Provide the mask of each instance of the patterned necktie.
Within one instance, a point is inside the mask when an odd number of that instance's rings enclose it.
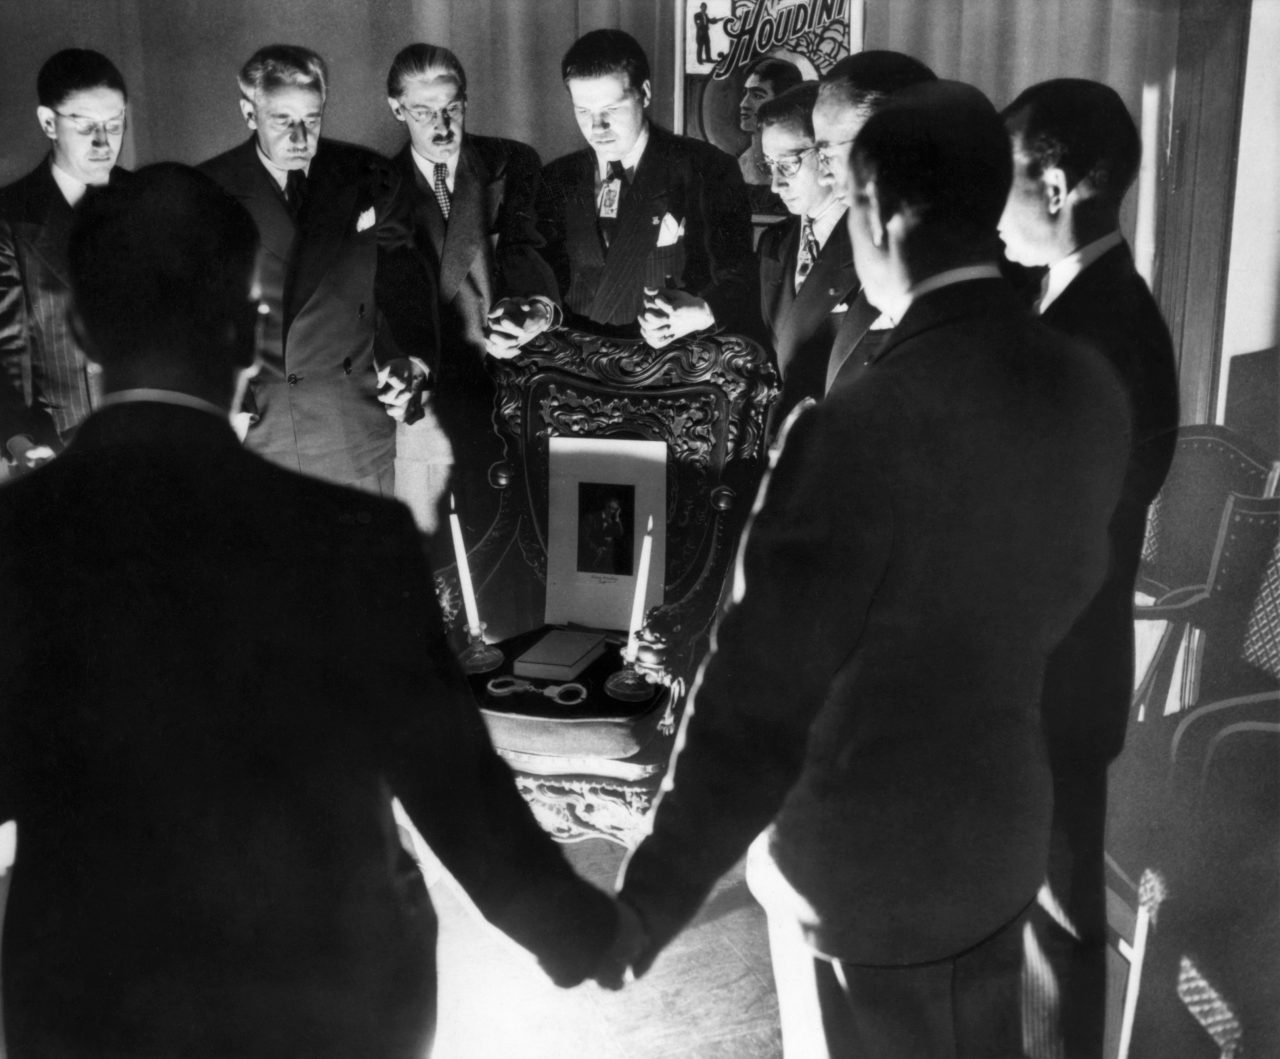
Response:
[[[307,181],[306,173],[300,169],[288,170],[284,192],[287,207],[293,219],[297,222],[305,204],[306,197]]]
[[[450,214],[451,200],[447,184],[447,176],[448,168],[446,163],[434,163],[434,181],[433,190],[443,216],[447,220]]]
[[[617,227],[617,215],[620,209],[621,200],[627,185],[625,171],[620,160],[613,160],[609,162],[600,204],[602,215],[597,219],[605,248],[609,247]],[[616,181],[618,189],[611,216],[603,215],[605,202],[608,196],[607,186]]]
[[[798,250],[795,288],[798,293],[811,270],[819,252],[819,247],[813,229],[811,220],[807,218],[803,221],[801,240]]]

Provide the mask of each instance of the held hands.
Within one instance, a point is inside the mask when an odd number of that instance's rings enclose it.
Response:
[[[605,953],[591,976],[601,988],[613,991],[620,990],[626,982],[635,980],[630,967],[649,946],[649,940],[639,917],[628,903],[618,900],[615,905],[618,918],[617,930],[613,943]]]
[[[553,312],[548,302],[539,298],[520,299],[506,298],[497,302],[488,314],[488,333],[486,339],[486,348],[488,353],[498,359],[509,359],[515,356],[524,344],[553,325]]]
[[[398,422],[405,421],[412,399],[421,392],[427,379],[428,369],[422,362],[414,358],[400,357],[392,360],[377,370],[378,397],[388,415]]]
[[[662,348],[671,342],[693,332],[714,326],[714,315],[706,300],[674,288],[658,288],[644,287],[644,308],[638,319],[642,337],[652,348]]]

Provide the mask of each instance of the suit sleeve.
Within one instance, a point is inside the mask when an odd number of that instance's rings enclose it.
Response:
[[[508,157],[503,186],[503,200],[499,211],[496,262],[495,298],[540,295],[559,301],[559,288],[556,276],[542,252],[545,242],[538,226],[538,203],[542,181],[541,163],[536,151],[523,144],[515,144]]]
[[[14,235],[9,222],[0,220],[0,450],[8,457],[7,442],[15,436],[26,434],[35,439],[36,432],[29,420],[24,393],[24,376],[28,368],[29,323],[24,284]]]
[[[535,200],[538,236],[541,242],[540,252],[545,266],[554,284],[552,290],[544,293],[554,302],[563,307],[563,298],[568,291],[572,277],[572,264],[567,243],[566,220],[567,194],[559,164],[553,163],[543,168]]]
[[[391,712],[385,747],[392,787],[425,839],[488,920],[538,957],[544,969],[559,985],[573,985],[589,975],[614,936],[616,918],[610,899],[576,875],[553,842],[539,827],[517,790],[510,770],[495,754],[469,687],[449,647],[416,532],[406,512],[401,512],[400,560],[394,580],[381,573],[380,637],[385,639],[386,708]]]
[[[375,167],[378,227],[375,284],[375,302],[378,313],[378,326],[375,341],[375,362],[380,366],[400,357],[414,357],[426,364],[434,376],[440,365],[440,341],[438,297],[438,276],[434,258],[419,249],[414,238],[412,190],[393,166],[383,163]]]
[[[695,682],[650,834],[625,864],[622,896],[640,912],[652,943],[646,962],[691,920],[717,879],[733,865],[776,813],[803,768],[810,726],[822,706],[836,672],[856,649],[872,600],[888,564],[893,538],[892,506],[880,472],[844,427],[820,410],[800,415],[764,485],[746,535],[731,606],[715,632],[712,649]]]
[[[735,160],[723,152],[715,151],[706,154],[711,163],[699,169],[697,176],[700,219],[697,254],[702,266],[692,279],[698,286],[696,293],[707,301],[714,314],[717,326],[723,330],[757,336],[761,331],[758,297],[758,266],[753,250],[751,211],[744,182]]]

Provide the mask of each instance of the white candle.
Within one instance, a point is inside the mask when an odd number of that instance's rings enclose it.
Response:
[[[459,519],[456,512],[452,493],[450,499],[451,506],[450,521],[459,579],[469,632],[473,638],[479,638],[481,634],[480,621]]]
[[[637,573],[635,592],[629,627],[629,633],[625,656],[627,662],[634,662],[638,652],[638,633],[642,623],[651,558],[653,519],[650,514],[648,521],[646,532],[642,542]]]

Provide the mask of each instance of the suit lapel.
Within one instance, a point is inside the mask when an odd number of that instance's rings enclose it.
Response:
[[[46,163],[27,201],[27,217],[37,228],[38,233],[32,241],[32,249],[50,271],[65,286],[69,286],[69,273],[67,252],[72,219],[72,210],[63,196]]]
[[[776,283],[768,294],[767,319],[776,342],[785,317],[795,299],[794,270],[789,263],[794,261],[798,248],[800,227],[799,218],[792,217],[789,222],[785,233],[780,239],[775,260],[776,266]]]
[[[597,319],[608,319],[619,300],[633,298],[637,281],[650,252],[656,244],[662,218],[668,212],[665,198],[668,187],[668,162],[665,139],[657,127],[651,125],[649,139],[620,210],[616,231],[608,252],[590,315]]]
[[[792,353],[840,303],[851,298],[857,287],[857,279],[847,227],[839,222],[822,248],[799,293],[784,301],[784,308],[775,331],[779,358],[779,370],[786,371],[780,352],[785,349]],[[783,289],[794,291],[794,271],[784,278]],[[789,263],[795,259],[789,256],[785,260]]]
[[[488,170],[479,156],[464,144],[456,173],[450,215],[441,258],[440,299],[445,303],[451,301],[480,253],[489,228],[486,208],[490,194]],[[482,281],[487,287],[487,269],[478,269],[477,274],[484,277]],[[485,290],[485,302],[489,301],[489,292]]]
[[[568,184],[563,189],[565,199],[564,210],[565,240],[570,258],[578,269],[588,272],[604,267],[604,259],[597,224],[594,181],[596,161],[593,150],[587,149],[574,156],[574,167]]]
[[[287,264],[292,254],[296,228],[284,204],[279,188],[258,157],[255,141],[251,138],[240,150],[234,182],[227,190],[246,205],[257,223],[262,249]]]
[[[325,151],[323,140],[310,169],[307,205],[302,217],[301,236],[296,257],[289,303],[295,314],[313,295],[337,254],[347,233],[355,229],[360,188],[358,181],[344,180]]]

